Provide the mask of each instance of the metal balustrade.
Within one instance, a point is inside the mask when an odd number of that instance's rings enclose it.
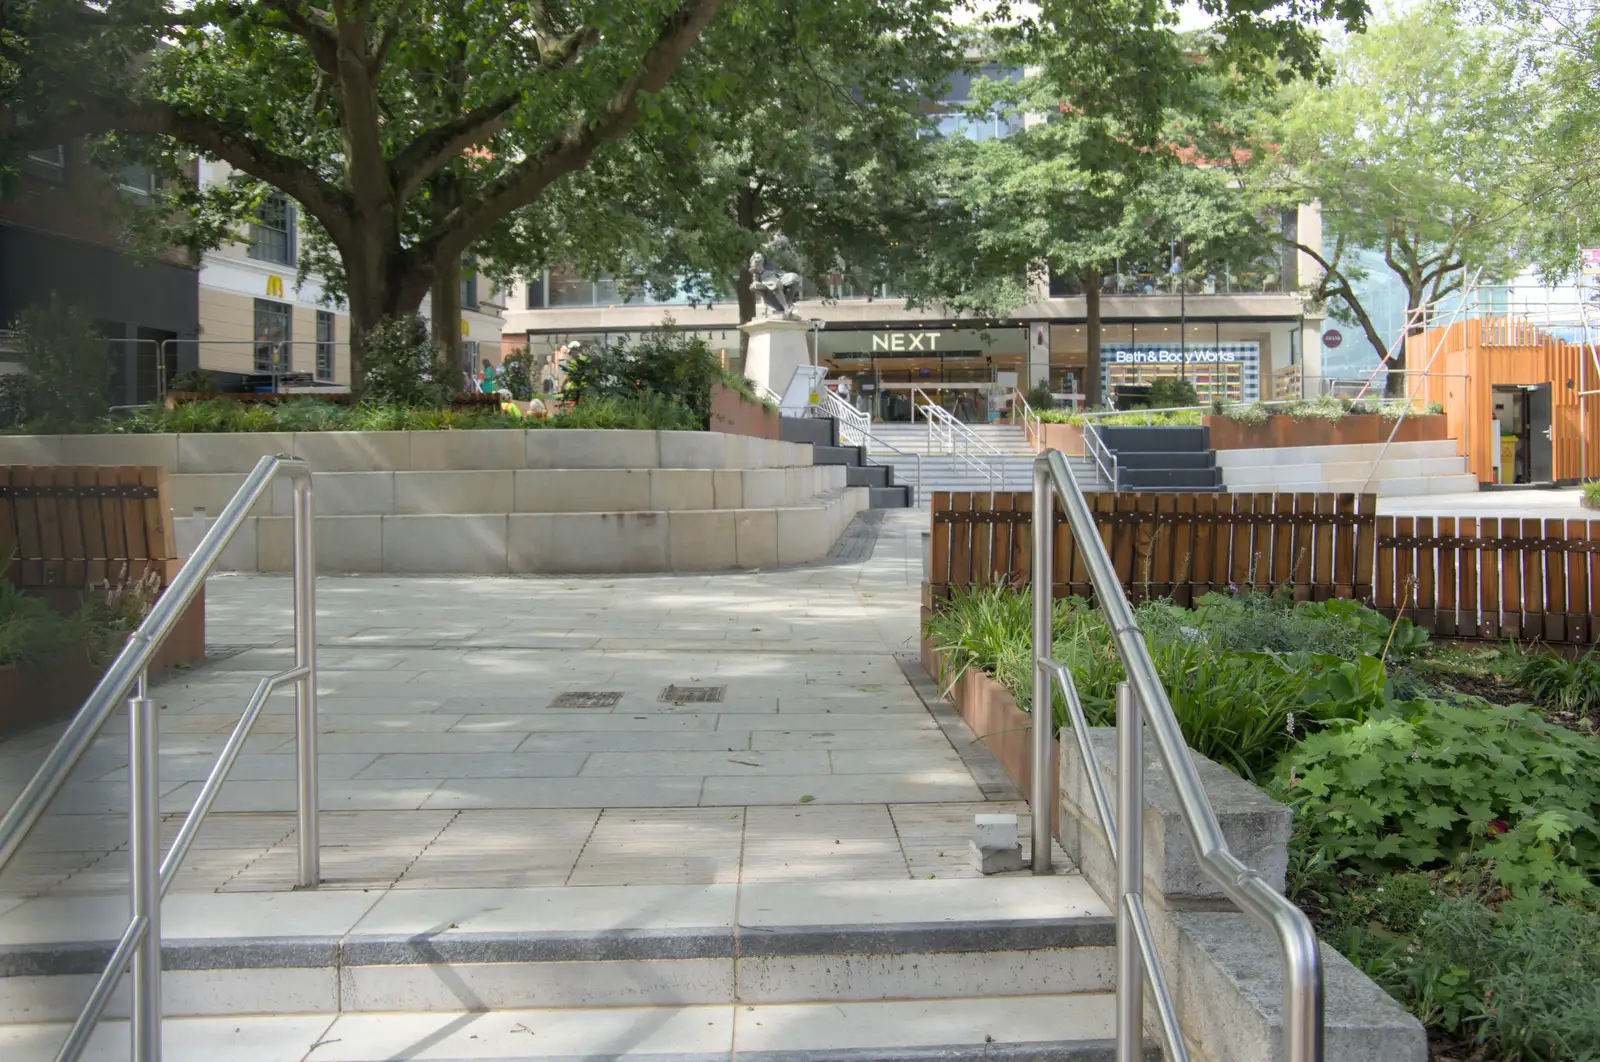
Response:
[[[304,459],[270,455],[260,460],[127,643],[0,823],[0,868],[4,867],[42,816],[121,699],[129,690],[130,882],[130,920],[85,1005],[56,1055],[56,1062],[77,1062],[124,973],[131,971],[131,1062],[161,1062],[161,905],[269,695],[282,684],[296,684],[298,886],[312,889],[320,883],[318,808],[314,522],[312,477]],[[159,767],[159,710],[147,695],[148,664],[201,588],[230,540],[281,474],[293,483],[293,594],[294,666],[260,681],[201,789],[169,852],[160,860]]]
[[[1323,974],[1317,939],[1305,914],[1230,852],[1195,768],[1167,695],[1085,497],[1061,452],[1051,449],[1041,453],[1034,468],[1032,512],[1033,657],[1034,662],[1031,795],[1033,872],[1040,875],[1051,872],[1051,805],[1056,796],[1051,777],[1053,688],[1060,687],[1097,811],[1116,864],[1116,1059],[1121,1062],[1144,1059],[1144,995],[1147,982],[1156,1006],[1167,1059],[1187,1062],[1189,1053],[1156,950],[1143,900],[1143,742],[1147,728],[1168,776],[1202,871],[1226,896],[1276,937],[1284,972],[1284,1062],[1321,1062],[1323,1055]],[[1089,739],[1086,718],[1069,671],[1053,659],[1052,557],[1056,498],[1060,501],[1127,679],[1117,689],[1117,803],[1113,810]]]

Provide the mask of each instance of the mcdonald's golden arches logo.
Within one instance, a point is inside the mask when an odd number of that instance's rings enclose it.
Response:
[[[282,277],[277,275],[271,275],[267,277],[266,294],[270,297],[275,297],[282,298],[284,295],[284,287]]]

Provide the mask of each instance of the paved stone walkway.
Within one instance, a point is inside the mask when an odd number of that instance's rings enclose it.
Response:
[[[329,577],[318,582],[324,874],[330,889],[440,888],[723,883],[965,876],[972,814],[980,810],[1024,810],[984,766],[964,725],[928,708],[914,686],[922,513],[873,513],[858,522],[830,562],[797,569],[715,575],[587,578],[457,578]],[[216,577],[208,586],[208,630],[218,658],[154,687],[162,705],[162,804],[170,840],[257,681],[289,664],[290,584],[284,577]],[[175,888],[188,891],[280,891],[291,887],[295,868],[292,696],[285,691],[268,704]],[[0,877],[0,899],[118,892],[126,887],[126,720],[112,720],[47,817]],[[11,800],[60,731],[52,727],[0,744],[0,800]]]

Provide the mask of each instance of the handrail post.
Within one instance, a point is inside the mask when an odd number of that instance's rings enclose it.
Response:
[[[294,619],[295,667],[307,669],[296,681],[297,783],[299,887],[309,889],[320,884],[319,788],[316,644],[314,509],[311,474],[305,470],[293,480],[294,590]]]
[[[1127,681],[1119,682],[1116,691],[1116,714],[1118,775],[1116,859],[1118,903],[1116,913],[1117,978],[1116,991],[1116,1062],[1139,1062],[1144,1058],[1143,1031],[1144,970],[1134,922],[1136,906],[1142,895],[1143,760],[1142,755],[1142,711],[1137,695]]]
[[[1041,660],[1053,652],[1053,599],[1052,547],[1054,540],[1054,495],[1048,466],[1042,455],[1033,466],[1033,530],[1032,553],[1033,591],[1033,662],[1031,802],[1032,870],[1035,875],[1049,874],[1052,869],[1052,788],[1050,775],[1053,720],[1053,689],[1050,675]]]
[[[129,700],[130,858],[130,905],[133,919],[143,919],[146,929],[133,953],[131,975],[131,1057],[134,1062],[161,1062],[161,942],[159,870],[159,752],[158,713],[147,695],[147,673],[140,671],[134,697]]]

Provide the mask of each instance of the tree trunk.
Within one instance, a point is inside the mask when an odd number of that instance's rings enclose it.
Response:
[[[1419,289],[1411,289],[1408,285],[1406,318],[1407,324],[1405,337],[1400,340],[1394,355],[1387,363],[1389,371],[1386,378],[1384,394],[1386,398],[1404,398],[1407,394],[1407,340],[1412,336],[1421,334],[1424,330],[1418,310],[1423,305],[1424,293]]]
[[[1083,386],[1086,408],[1097,408],[1105,402],[1101,384],[1102,376],[1101,346],[1102,338],[1101,303],[1101,277],[1099,269],[1089,269],[1083,275],[1086,308],[1087,360],[1086,377]]]
[[[456,391],[466,387],[461,377],[464,370],[470,375],[476,367],[466,363],[462,338],[463,309],[461,299],[461,266],[459,260],[451,259],[435,264],[431,293],[431,337],[439,352],[439,360],[450,374]]]
[[[741,267],[736,278],[736,292],[738,307],[739,323],[743,325],[755,319],[756,313],[756,297],[750,286],[752,276],[747,267]],[[739,331],[740,367],[742,373],[749,341],[749,334],[741,327]]]

